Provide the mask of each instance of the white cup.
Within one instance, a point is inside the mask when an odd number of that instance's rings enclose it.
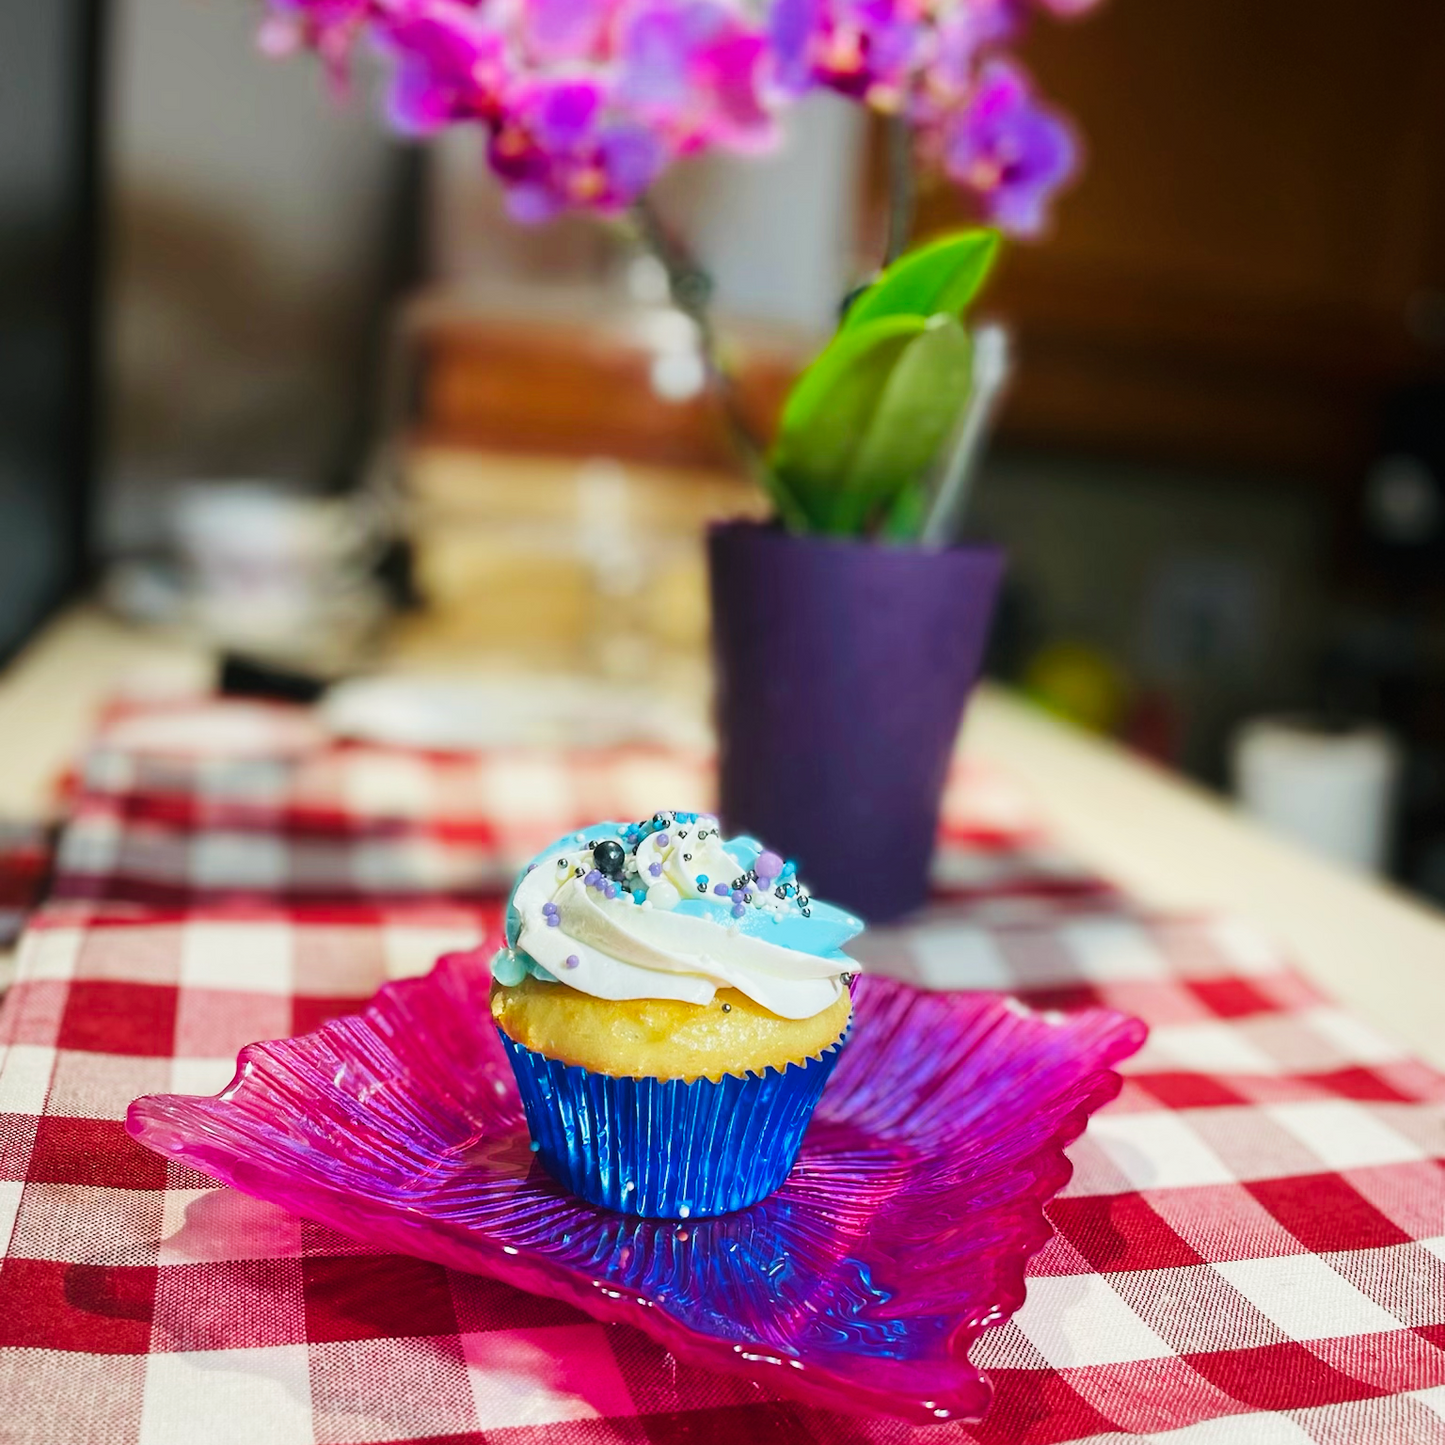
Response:
[[[373,533],[353,501],[301,495],[261,482],[190,483],[177,494],[171,524],[196,620],[209,631],[226,640],[264,641],[283,639],[312,627],[333,607],[338,596],[362,583]]]
[[[1338,731],[1291,718],[1261,718],[1245,724],[1235,736],[1232,759],[1236,794],[1246,811],[1268,827],[1350,867],[1367,872],[1382,872],[1388,861],[1400,760],[1397,746],[1386,732],[1370,726]]]

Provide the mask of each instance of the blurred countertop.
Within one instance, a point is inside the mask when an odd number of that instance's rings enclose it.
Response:
[[[1064,844],[1148,905],[1176,910],[1223,910],[1250,919],[1282,943],[1316,984],[1439,1067],[1445,1067],[1445,916],[1385,884],[1350,873],[1263,831],[1221,799],[1102,740],[1081,734],[996,687],[984,685],[970,707],[964,749],[1024,779]],[[52,803],[54,783],[92,731],[98,707],[122,684],[195,691],[211,684],[215,661],[203,648],[136,630],[82,604],[57,617],[0,676],[0,818],[39,818]]]

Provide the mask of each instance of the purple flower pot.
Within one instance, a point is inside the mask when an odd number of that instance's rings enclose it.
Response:
[[[980,668],[1005,561],[1000,549],[982,546],[934,551],[829,538],[792,536],[774,527],[739,521],[713,527],[709,540],[723,819],[730,830],[752,833],[797,862],[802,879],[817,895],[850,908],[871,923],[897,918],[924,903],[943,787],[967,697]]]

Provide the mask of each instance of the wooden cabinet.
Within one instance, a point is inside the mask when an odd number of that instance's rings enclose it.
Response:
[[[1429,365],[1445,329],[1445,3],[1427,0],[1109,0],[1079,24],[1038,23],[1025,53],[1044,91],[1078,118],[1090,156],[1082,179],[1058,204],[1055,230],[1042,244],[1014,247],[989,301],[1017,330],[1022,365],[1003,426],[1013,438],[1177,461],[1207,461],[1329,478],[1350,476],[1368,449],[1379,398],[1396,382]],[[924,194],[920,230],[957,223],[958,200],[938,186]]]

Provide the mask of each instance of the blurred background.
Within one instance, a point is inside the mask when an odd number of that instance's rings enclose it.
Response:
[[[263,63],[250,0],[52,0],[0,9],[0,649],[12,653],[64,596],[96,584],[111,607],[153,626],[203,632],[247,658],[326,679],[366,666],[384,634],[420,659],[469,655],[617,682],[705,690],[705,591],[699,539],[707,517],[762,510],[731,464],[688,322],[667,306],[665,280],[620,229],[582,219],[524,231],[507,222],[474,140],[456,133],[421,151],[385,134],[364,75],[347,104],[327,96],[309,62]],[[1039,26],[1024,50],[1044,89],[1079,121],[1091,158],[1044,241],[1012,247],[985,309],[1013,332],[1018,366],[977,491],[969,532],[1005,543],[1013,564],[989,670],[1052,710],[1270,814],[1294,755],[1264,718],[1296,717],[1369,796],[1391,800],[1382,822],[1358,824],[1336,850],[1445,903],[1445,107],[1445,8],[1436,0],[1375,0],[1367,24],[1347,0],[1112,0],[1082,26]],[[788,146],[762,166],[709,158],[668,180],[659,203],[714,271],[729,350],[760,418],[831,327],[838,299],[872,267],[882,233],[879,139],[859,112],[821,96],[795,115]],[[959,223],[950,192],[923,194],[920,233]]]

